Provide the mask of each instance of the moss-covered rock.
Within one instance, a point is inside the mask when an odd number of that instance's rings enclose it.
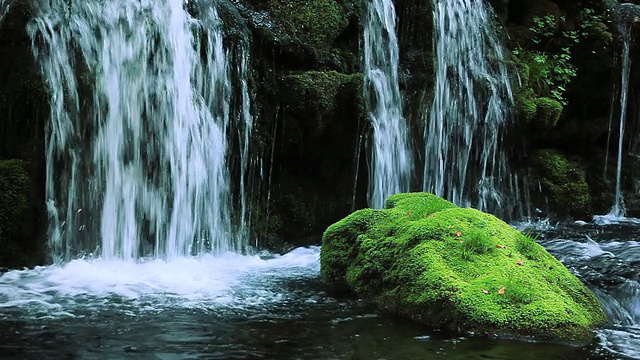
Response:
[[[359,295],[372,300],[382,309],[408,317],[416,321],[434,326],[466,331],[491,331],[496,333],[538,338],[584,340],[590,338],[592,329],[605,323],[606,319],[601,305],[592,293],[558,261],[533,240],[497,218],[473,209],[461,208],[431,194],[416,193],[391,195],[384,210],[364,209],[356,212],[328,228],[324,234],[321,255],[321,273],[325,282],[333,287],[349,289]]]
[[[303,127],[310,128],[306,135],[316,137],[326,129],[328,123],[341,116],[336,112],[343,99],[357,99],[362,92],[363,75],[359,73],[353,74],[344,74],[333,71],[307,71],[309,72],[296,73],[283,76],[278,85],[280,89],[282,102],[292,116],[304,121]],[[361,107],[361,104],[355,103],[356,108]]]
[[[299,66],[318,65],[345,71],[355,65],[357,58],[343,47],[335,46],[339,39],[346,32],[350,32],[350,27],[357,26],[359,10],[354,1],[320,0],[250,0],[238,5],[247,16],[254,33],[259,39],[279,48],[287,54],[289,65]]]
[[[521,91],[516,94],[515,99],[515,112],[519,119],[527,123],[531,122],[536,116],[538,109],[536,102],[531,91]]]
[[[535,100],[536,110],[536,114],[535,116],[538,127],[545,129],[550,129],[555,128],[562,112],[563,108],[562,104],[556,100],[548,97],[542,97]]]
[[[533,183],[532,195],[536,200],[537,206],[557,217],[571,216],[576,217],[585,217],[589,215],[591,199],[584,169],[578,162],[572,161],[557,151],[550,149],[542,149],[534,152],[531,157],[530,161],[535,179]]]

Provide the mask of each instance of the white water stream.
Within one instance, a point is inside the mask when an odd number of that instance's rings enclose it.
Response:
[[[383,208],[387,197],[395,193],[406,192],[410,190],[411,175],[413,171],[413,159],[409,142],[408,127],[402,113],[402,99],[399,87],[399,52],[396,31],[396,15],[392,0],[373,0],[367,2],[364,35],[364,97],[373,131],[373,151],[370,175],[369,198],[369,205],[374,208]]]
[[[49,246],[56,261],[69,260],[80,254],[92,253],[106,259],[135,259],[143,255],[169,259],[209,252],[243,251],[247,245],[246,216],[242,214],[239,226],[232,226],[231,180],[227,163],[229,130],[233,121],[239,121],[242,167],[247,165],[248,135],[252,129],[247,82],[247,50],[239,47],[239,64],[233,67],[223,40],[223,24],[214,5],[210,6],[194,18],[183,8],[184,0],[155,1],[151,0],[84,1],[40,0],[35,17],[28,29],[33,41],[33,50],[51,92],[51,119],[47,129],[47,171],[46,194],[50,221]],[[236,70],[241,83],[242,98],[238,117],[231,107],[233,88],[232,75]],[[247,211],[246,197],[242,188],[241,211]],[[244,187],[245,177],[242,171],[240,186]]]
[[[509,111],[512,107],[513,101],[509,72],[504,61],[505,53],[493,25],[493,13],[486,1],[466,0],[433,0],[434,14],[434,32],[436,80],[433,101],[430,108],[424,112],[424,122],[425,162],[423,190],[445,198],[461,206],[472,206],[484,211],[495,213],[496,209],[504,208],[509,195],[503,189],[509,182],[508,178],[510,174],[502,144],[504,128],[510,119]]]

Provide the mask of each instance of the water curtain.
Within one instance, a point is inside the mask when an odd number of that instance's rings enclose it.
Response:
[[[49,246],[56,261],[67,260],[79,255],[92,254],[108,258],[134,259],[143,256],[172,258],[206,252],[242,251],[246,244],[246,236],[241,236],[244,229],[232,226],[231,180],[227,162],[229,152],[227,136],[231,127],[251,131],[246,78],[248,62],[243,58],[235,71],[223,41],[223,24],[215,7],[206,7],[194,19],[183,6],[184,0],[155,1],[151,0],[85,1],[41,0],[29,29],[34,52],[50,91],[51,114],[47,129],[46,149],[47,167],[46,193],[49,218]],[[237,69],[243,95],[238,117],[232,108],[233,87],[232,78]],[[247,146],[248,136],[241,135],[240,147]],[[246,151],[242,150],[242,161],[246,163]]]

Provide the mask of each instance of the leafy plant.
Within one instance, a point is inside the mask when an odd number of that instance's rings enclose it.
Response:
[[[525,65],[528,70],[529,85],[539,97],[549,97],[558,101],[563,105],[567,104],[564,94],[567,86],[576,74],[576,68],[571,62],[571,48],[580,41],[577,31],[556,31],[556,20],[554,16],[548,15],[543,17],[534,17],[534,25],[530,26],[532,48],[525,47],[519,44],[512,51],[518,63]],[[564,22],[564,16],[559,19]],[[549,48],[553,46],[553,51]]]

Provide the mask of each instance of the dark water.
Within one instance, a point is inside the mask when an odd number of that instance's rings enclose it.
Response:
[[[62,267],[53,266],[8,273],[0,277],[0,359],[607,359],[640,358],[639,295],[633,292],[634,261],[639,258],[640,224],[599,226],[537,227],[541,242],[593,287],[609,307],[611,325],[596,332],[592,343],[585,346],[524,342],[441,332],[383,314],[354,299],[332,297],[325,292],[319,279],[318,248],[297,249],[287,255],[265,258],[230,255],[219,258],[205,257],[178,260],[168,263],[155,260],[135,264],[115,261],[77,260]],[[597,271],[579,273],[589,264],[616,280],[608,282],[597,276]],[[603,256],[608,259],[599,263],[596,259]]]

